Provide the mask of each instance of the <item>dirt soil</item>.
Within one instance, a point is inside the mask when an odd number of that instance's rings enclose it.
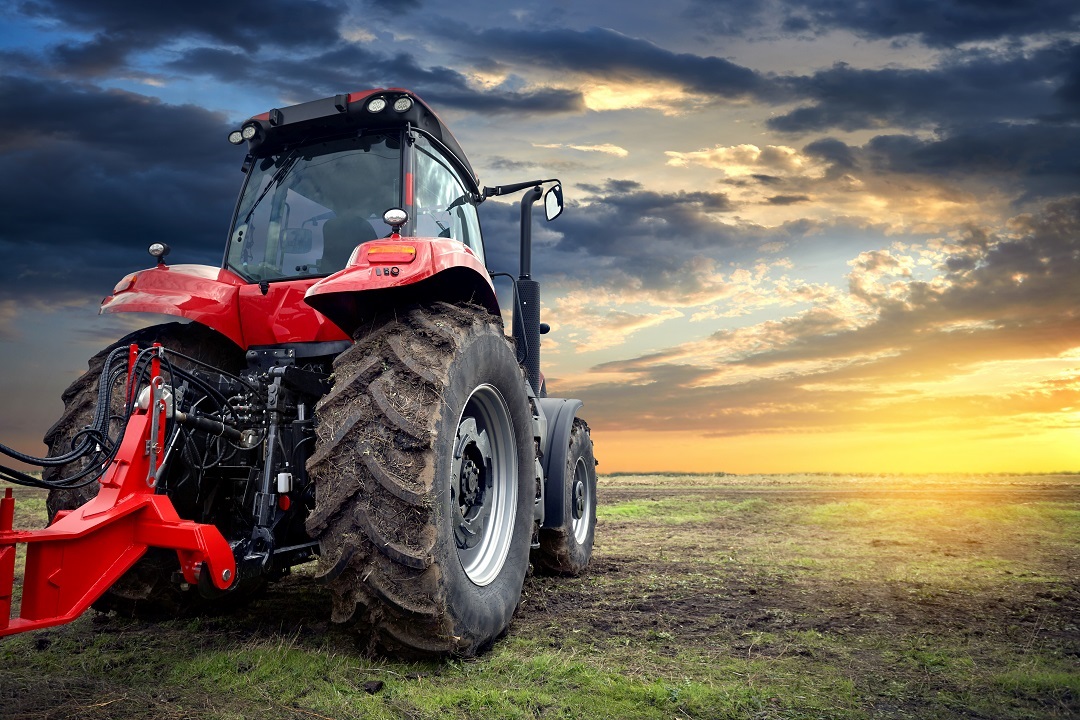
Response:
[[[986,562],[987,557],[1030,562],[1035,554],[1041,566],[1058,570],[1057,578],[1004,570],[1005,584],[983,584],[920,579],[815,577],[813,572],[776,573],[776,568],[749,560],[718,563],[717,554],[738,553],[748,538],[774,533],[778,542],[793,531],[782,524],[755,527],[740,517],[720,516],[681,530],[637,519],[604,519],[597,530],[598,544],[593,564],[581,579],[530,577],[512,632],[550,636],[551,645],[558,648],[568,638],[587,636],[602,645],[640,646],[648,641],[656,651],[673,656],[691,649],[713,657],[820,656],[823,652],[797,640],[818,633],[854,650],[841,659],[861,696],[874,696],[876,683],[903,675],[902,667],[881,662],[881,653],[857,650],[902,641],[933,649],[936,638],[948,639],[947,646],[962,646],[976,668],[1008,670],[1000,665],[1028,654],[1072,658],[1072,666],[1080,669],[1080,547],[1041,542],[1037,537],[1024,540],[988,531],[986,527],[922,527],[920,542],[872,537],[872,527],[862,539],[879,566],[887,567],[891,557],[898,562],[929,565],[940,559],[957,564]],[[618,486],[616,477],[597,491],[601,508],[631,501],[661,501],[690,496],[696,502],[761,500],[768,504],[770,524],[790,506],[793,511],[853,502],[896,506],[897,501],[941,505],[975,513],[1036,502],[1052,502],[1075,509],[1080,501],[1080,485],[1071,479],[1034,482],[1029,479],[965,486],[964,478],[877,486],[871,481],[817,488],[782,483],[743,488],[733,485],[680,487]],[[875,702],[875,710],[887,716],[929,717],[943,711],[923,697]],[[1080,696],[1067,693],[1051,699],[1029,698],[1037,717],[1080,717]],[[805,544],[811,549],[828,541],[826,530]],[[1006,661],[998,651],[1004,647],[1015,656]],[[781,642],[758,643],[760,637],[782,638]],[[639,552],[629,551],[635,543],[628,538],[640,538]]]
[[[831,633],[847,633],[958,630],[976,637],[1001,635],[1001,639],[1027,643],[1037,626],[1040,640],[1060,642],[1080,657],[1080,639],[1076,625],[1080,616],[1080,567],[1077,554],[1057,559],[1073,571],[1070,583],[1030,583],[1030,593],[1005,596],[975,594],[947,588],[919,594],[920,582],[814,582],[804,577],[789,582],[757,573],[746,565],[714,587],[657,588],[656,592],[626,593],[626,587],[644,578],[688,578],[701,573],[701,563],[710,560],[715,546],[737,545],[745,529],[737,519],[720,518],[697,530],[714,541],[696,548],[679,545],[677,558],[653,554],[606,553],[604,535],[635,532],[636,520],[606,520],[599,529],[597,555],[585,576],[574,583],[570,593],[565,579],[531,578],[526,587],[526,599],[515,620],[518,631],[550,625],[554,618],[566,630],[580,629],[596,635],[639,638],[644,627],[671,635],[673,648],[711,639],[727,631],[782,629],[811,629]],[[600,507],[632,500],[662,500],[688,493],[706,500],[741,500],[757,498],[773,503],[824,504],[868,497],[864,489],[747,489],[724,487],[645,489],[618,487],[598,489]],[[969,502],[988,503],[1080,499],[1080,487],[1031,488],[1025,487],[973,491]],[[985,556],[989,540],[982,535],[958,535],[943,539],[948,547],[935,549],[948,557],[977,559]],[[874,490],[874,497],[894,499],[956,498],[955,485],[904,490]],[[603,577],[604,583],[588,582]]]
[[[1067,515],[1080,509],[1080,483],[1074,478],[969,483],[959,480],[904,482],[834,482],[764,479],[696,483],[693,478],[645,479],[602,478],[597,497],[601,509],[644,505],[644,515],[601,514],[592,566],[578,578],[528,577],[508,636],[584,659],[644,664],[643,677],[670,662],[676,668],[693,656],[715,666],[734,658],[791,663],[799,678],[837,673],[852,684],[852,710],[857,717],[1080,717],[1080,695],[1071,690],[1080,668],[1080,548],[1074,529],[1051,537],[1044,528],[998,522],[1001,512],[1013,517],[1050,505]],[[303,570],[275,585],[247,612],[199,619],[197,628],[183,630],[184,653],[193,653],[286,637],[290,646],[312,650],[351,646],[355,639],[330,621],[330,593]],[[87,710],[117,687],[94,671],[77,679],[33,681],[0,675],[0,717],[102,717]],[[43,658],[62,647],[91,648],[96,636],[114,636],[141,649],[138,664],[171,647],[160,626],[91,612],[71,626],[36,633],[36,651]],[[1047,661],[1064,670],[1068,679],[1049,695],[1021,687],[1011,692],[1007,713],[979,709],[979,692],[1016,667],[1036,667]],[[959,651],[974,681],[909,659],[905,652]],[[903,513],[907,507],[940,512],[929,521],[905,518],[886,532],[879,512]],[[702,518],[663,516],[701,506]],[[819,517],[838,507],[839,518],[832,525]],[[958,515],[990,521],[958,522]]]

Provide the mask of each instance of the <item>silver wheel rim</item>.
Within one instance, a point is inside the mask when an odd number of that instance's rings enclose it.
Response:
[[[451,472],[451,507],[458,558],[468,578],[477,586],[489,585],[498,576],[507,558],[513,534],[518,496],[516,458],[517,442],[508,408],[500,392],[493,386],[484,383],[472,391],[459,419],[455,438]]]
[[[571,488],[571,500],[572,528],[574,536],[578,544],[582,544],[586,541],[590,528],[593,504],[594,500],[591,493],[587,467],[584,458],[578,458],[575,468]]]

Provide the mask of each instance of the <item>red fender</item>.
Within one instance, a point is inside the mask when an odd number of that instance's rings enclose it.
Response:
[[[354,250],[346,269],[325,278],[269,282],[266,291],[226,269],[200,265],[162,265],[127,275],[101,303],[100,313],[127,312],[163,313],[192,319],[221,333],[241,348],[290,342],[316,342],[349,339],[363,318],[384,307],[437,299],[453,302],[477,302],[497,316],[500,312],[494,287],[484,265],[466,245],[451,239],[394,237],[364,243]]]
[[[145,312],[166,314],[189,318],[220,332],[242,348],[246,347],[241,326],[238,299],[239,289],[246,282],[230,271],[203,265],[182,264],[170,266],[163,265],[129,274],[116,285],[112,294],[102,300],[99,313],[130,312]]]
[[[241,348],[290,342],[314,342],[348,339],[336,326],[303,302],[305,292],[317,279],[270,282],[265,293],[259,285],[249,283],[229,270],[201,265],[160,266],[130,274],[118,283],[113,293],[102,301],[100,313],[127,312],[148,312],[181,316],[201,323],[223,334]]]
[[[494,286],[484,265],[468,247],[456,240],[437,238],[391,237],[386,239],[370,241],[359,246],[353,253],[345,269],[323,279],[311,286],[306,292],[305,301],[336,324],[340,329],[351,336],[364,317],[370,317],[381,308],[435,299],[451,302],[473,302],[484,306],[494,315],[500,314]]]

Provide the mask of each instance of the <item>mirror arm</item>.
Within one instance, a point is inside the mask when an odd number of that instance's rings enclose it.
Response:
[[[550,182],[558,182],[553,178],[516,183],[509,185],[490,187],[484,186],[482,196],[485,199],[489,197],[511,194],[527,188]]]

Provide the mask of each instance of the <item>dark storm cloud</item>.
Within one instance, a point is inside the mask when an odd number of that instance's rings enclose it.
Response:
[[[469,32],[461,36],[469,39],[470,44],[477,44],[498,60],[532,65],[560,71],[577,72],[616,81],[633,82],[645,79],[664,81],[716,97],[731,98],[758,97],[774,97],[779,90],[770,80],[750,69],[731,62],[723,58],[671,52],[645,40],[629,37],[609,29],[593,27],[583,31],[568,29],[534,30],[515,30],[500,28]]]
[[[938,139],[924,139],[908,135],[878,135],[862,146],[851,146],[834,138],[827,138],[808,144],[803,151],[831,163],[826,176],[834,177],[851,172],[870,172],[878,175],[909,174],[966,181],[999,182],[1005,191],[1019,201],[1080,193],[1080,127],[1072,125],[1008,124],[1001,123],[969,127]]]
[[[837,128],[848,131],[889,127],[908,128],[950,128],[974,123],[1064,119],[1075,116],[1078,108],[1069,99],[1067,88],[1075,68],[1077,45],[1056,45],[1030,55],[1020,54],[1004,57],[990,53],[969,53],[929,69],[858,69],[842,63],[807,76],[790,76],[783,81],[796,96],[806,98],[812,103],[769,119],[767,126],[780,132],[803,133]]]
[[[836,138],[825,138],[809,143],[803,148],[803,152],[826,161],[830,164],[831,168],[842,170],[854,168],[856,163],[854,149]]]
[[[382,12],[397,14],[420,9],[423,4],[423,0],[366,0],[365,4]]]
[[[761,242],[787,237],[785,230],[771,231],[756,225],[729,223],[719,216],[735,208],[724,193],[697,191],[659,192],[648,190],[635,181],[609,180],[602,185],[581,185],[566,189],[568,211],[544,229],[550,235],[534,237],[534,266],[538,275],[577,278],[595,285],[610,283],[663,292],[681,290],[692,293],[701,279],[687,272],[687,266],[702,258],[729,261],[753,259]],[[510,271],[517,268],[519,213],[517,204],[489,201],[480,206],[489,264],[494,270]]]
[[[363,68],[364,83],[368,86],[408,87],[437,107],[451,107],[496,114],[510,113],[548,114],[582,111],[585,105],[579,91],[543,87],[522,93],[497,89],[476,91],[461,72],[445,67],[423,67],[409,54],[384,55],[355,44],[338,46],[317,55],[263,58],[246,53],[216,48],[196,48],[185,52],[165,66],[170,70],[191,75],[206,75],[227,83],[242,83],[268,88],[276,88],[283,94],[308,98],[317,95],[330,95],[357,89],[357,67]]]
[[[867,37],[888,39],[913,36],[930,46],[949,48],[960,43],[1059,31],[1074,26],[1080,10],[1074,0],[996,0],[985,2],[966,0],[788,0],[784,5],[787,16],[805,27],[823,31],[845,29]]]
[[[126,45],[136,49],[191,36],[252,51],[268,44],[284,47],[303,47],[324,46],[339,40],[338,27],[346,11],[344,3],[322,0],[237,0],[225,3],[208,0],[191,0],[181,3],[130,2],[126,0],[34,0],[16,4],[15,10],[26,17],[57,24],[71,29],[94,32],[96,36],[87,46],[97,46],[99,52],[116,53]]]
[[[732,36],[745,34],[748,30],[759,27],[763,24],[764,15],[769,6],[768,0],[693,0],[683,12],[683,17],[690,21],[699,30],[704,30],[714,35]]]
[[[808,202],[812,199],[806,195],[778,195],[769,197],[765,200],[768,204],[785,206]]]
[[[135,49],[148,46],[149,40],[135,41],[128,37],[109,36],[104,34],[99,34],[85,42],[70,42],[62,43],[51,49],[47,54],[53,72],[78,77],[91,77],[107,75],[118,68],[123,67],[129,54]]]
[[[778,21],[781,29],[794,33],[825,33],[835,30],[847,30],[871,39],[916,39],[929,46],[949,48],[961,43],[1060,31],[1075,25],[1079,10],[1074,0],[995,0],[991,2],[975,2],[971,0],[783,0],[772,2],[765,0],[694,0],[683,14],[698,27],[722,35],[740,35],[762,26],[769,20]]]
[[[150,264],[144,248],[158,239],[173,246],[172,261],[217,263],[240,181],[240,159],[224,139],[230,127],[223,117],[192,106],[175,106],[127,93],[59,83],[7,77],[0,79],[0,124],[6,131],[0,141],[0,196],[4,197],[5,215],[0,231],[0,298],[17,297],[28,300],[61,301],[90,294],[104,296],[124,273]]]

